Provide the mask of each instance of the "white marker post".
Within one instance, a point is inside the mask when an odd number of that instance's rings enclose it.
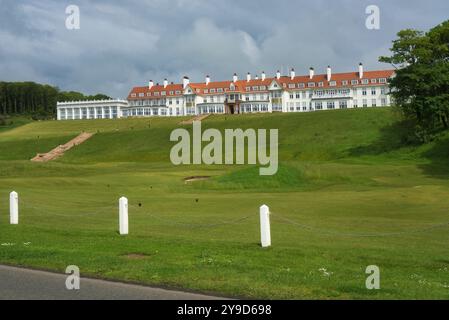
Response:
[[[14,191],[10,193],[10,224],[18,225],[18,196],[17,192]]]
[[[270,230],[269,207],[266,205],[262,205],[260,208],[260,219],[261,239],[261,243],[262,247],[267,247],[271,246],[271,235]]]
[[[119,200],[119,229],[120,235],[127,235],[129,231],[128,228],[128,199],[125,197],[121,197]]]

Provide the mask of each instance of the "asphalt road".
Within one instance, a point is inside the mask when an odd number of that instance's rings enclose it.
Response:
[[[197,294],[136,285],[87,278],[83,278],[81,272],[80,286],[80,290],[68,290],[65,283],[68,275],[20,268],[0,265],[0,300],[21,300],[25,299],[40,300],[113,300],[117,299],[124,300],[206,300],[223,299],[221,298]]]

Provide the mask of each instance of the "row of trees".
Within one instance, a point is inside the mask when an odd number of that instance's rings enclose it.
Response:
[[[419,138],[425,141],[430,139],[438,133],[449,129],[449,20],[448,20],[426,32],[410,29],[399,31],[397,40],[393,41],[392,55],[388,57],[381,57],[379,61],[393,64],[397,68],[396,75],[390,82],[395,103],[407,118],[415,123],[416,132]]]
[[[57,101],[92,100],[110,99],[108,96],[101,94],[90,96],[86,96],[81,93],[72,91],[68,92],[60,91],[59,88],[48,85],[45,85],[32,82],[0,82],[0,115],[10,115],[27,114],[42,118],[55,116],[56,110],[56,105]]]

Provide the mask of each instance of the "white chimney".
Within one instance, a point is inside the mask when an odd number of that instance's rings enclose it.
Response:
[[[278,70],[276,73],[276,78],[279,79],[280,79],[281,75],[280,71]]]
[[[295,71],[293,67],[290,72],[290,77],[292,81],[295,77]]]
[[[150,91],[151,89],[154,85],[154,84],[153,80],[150,80],[149,83],[148,88],[149,86]]]
[[[262,81],[264,81],[266,77],[266,75],[264,71],[262,71],[261,77]]]
[[[166,79],[165,78],[163,83],[164,89],[168,86],[168,80]]]
[[[190,81],[188,77],[186,75],[183,79],[183,89],[184,89],[189,85]]]
[[[238,80],[238,77],[236,73],[234,73],[233,77],[233,81],[235,84]]]
[[[364,74],[364,70],[363,65],[361,62],[359,65],[359,78],[362,79]]]
[[[331,67],[329,65],[327,68],[327,80],[328,82],[331,81],[332,73]]]
[[[210,77],[211,76],[207,75],[205,80],[206,86],[210,83]]]
[[[309,70],[309,78],[312,79],[313,79],[314,75],[314,68],[311,67]]]
[[[247,78],[247,82],[251,81],[251,75],[248,71]]]

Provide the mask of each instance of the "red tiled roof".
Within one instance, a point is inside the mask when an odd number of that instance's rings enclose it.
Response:
[[[275,78],[253,79],[248,82],[247,80],[238,80],[235,84],[235,92],[253,92],[268,91],[268,88],[273,81],[277,81],[280,87],[286,90],[301,89],[307,89],[310,82],[315,82],[315,88],[333,88],[372,85],[371,79],[389,78],[394,75],[394,70],[382,70],[378,71],[365,71],[362,78],[370,80],[368,84],[362,84],[358,72],[340,73],[333,73],[329,83],[326,74],[320,74],[314,75],[313,79],[309,79],[309,75],[303,76],[297,76],[292,79],[288,76],[281,76],[280,79]],[[134,87],[129,94],[128,100],[145,99],[155,99],[163,97],[174,97],[183,95],[183,84],[169,84],[165,89],[163,85],[154,85],[150,90],[148,86],[144,87]],[[204,95],[208,95],[221,94],[229,90],[233,81],[219,81],[213,82],[211,81],[207,86],[206,83],[190,83],[189,87],[193,89],[197,94]],[[210,93],[210,89],[219,89],[223,89],[223,92]],[[358,80],[358,84],[354,85],[350,82],[353,80]],[[336,81],[336,86],[329,86],[332,81]],[[298,84],[304,83],[304,87],[298,88]],[[265,86],[266,90],[260,90],[260,86]],[[343,85],[342,81],[347,81],[348,85]],[[294,83],[295,88],[288,88]],[[258,90],[253,90],[254,87],[259,87]],[[322,86],[317,85],[322,81]],[[155,91],[160,94],[155,96]],[[139,97],[139,94],[143,94],[143,97]],[[251,89],[246,91],[247,86]],[[180,94],[176,94],[176,91],[181,92]],[[160,93],[165,92],[165,96]]]

